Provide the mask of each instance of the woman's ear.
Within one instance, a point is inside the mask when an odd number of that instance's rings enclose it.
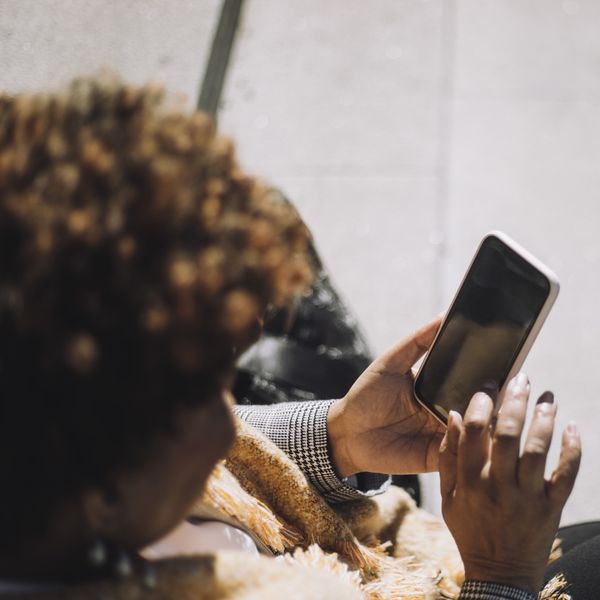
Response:
[[[119,517],[120,507],[117,499],[115,495],[100,488],[88,488],[82,492],[81,498],[83,513],[89,527],[92,532],[100,538],[111,537],[119,530]]]

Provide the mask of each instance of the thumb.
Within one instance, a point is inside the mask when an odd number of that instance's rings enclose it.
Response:
[[[384,354],[380,359],[380,366],[381,368],[403,374],[407,373],[417,360],[422,357],[431,345],[436,335],[441,323],[441,317],[439,317],[415,332],[393,347]]]
[[[457,475],[457,460],[459,440],[462,427],[462,419],[459,413],[450,410],[448,422],[448,428],[440,446],[439,465],[441,496],[443,500],[454,491],[456,485]]]

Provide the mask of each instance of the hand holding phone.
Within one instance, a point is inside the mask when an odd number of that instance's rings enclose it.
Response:
[[[491,234],[485,238],[442,325],[437,320],[403,340],[374,361],[359,378],[345,396],[330,407],[327,419],[328,438],[334,464],[339,475],[344,477],[360,471],[387,473],[422,473],[438,469],[438,449],[448,412],[453,409],[463,413],[471,397],[490,379],[500,387],[519,368],[558,291],[556,279],[549,270],[502,234]],[[415,381],[410,369],[428,347],[429,353]]]
[[[412,367],[431,345],[440,325],[440,320],[436,319],[424,327],[410,334],[376,359],[361,375],[344,397],[332,404],[327,414],[327,432],[330,454],[338,476],[346,477],[357,472],[400,474],[411,474],[438,471],[438,448],[445,431],[443,425],[418,403],[414,396]]]

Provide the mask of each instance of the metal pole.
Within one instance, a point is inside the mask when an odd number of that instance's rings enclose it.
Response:
[[[216,123],[220,100],[229,62],[232,47],[235,40],[243,0],[223,0],[219,21],[212,44],[211,50],[202,84],[197,107],[211,115]]]

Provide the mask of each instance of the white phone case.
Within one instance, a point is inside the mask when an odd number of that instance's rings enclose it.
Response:
[[[434,347],[441,332],[447,316],[465,282],[467,276],[483,244],[487,238],[494,236],[500,240],[546,277],[550,285],[549,293],[515,360],[503,386],[499,391],[498,398],[495,408],[495,413],[499,410],[508,382],[519,372],[556,299],[558,295],[560,287],[556,274],[543,263],[504,233],[496,230],[487,233],[480,243],[459,285],[430,349]],[[439,420],[446,425],[439,417],[427,404],[423,399],[419,398],[415,390],[415,396],[420,403]],[[428,352],[423,361],[415,377],[416,382],[421,372],[427,364]]]

